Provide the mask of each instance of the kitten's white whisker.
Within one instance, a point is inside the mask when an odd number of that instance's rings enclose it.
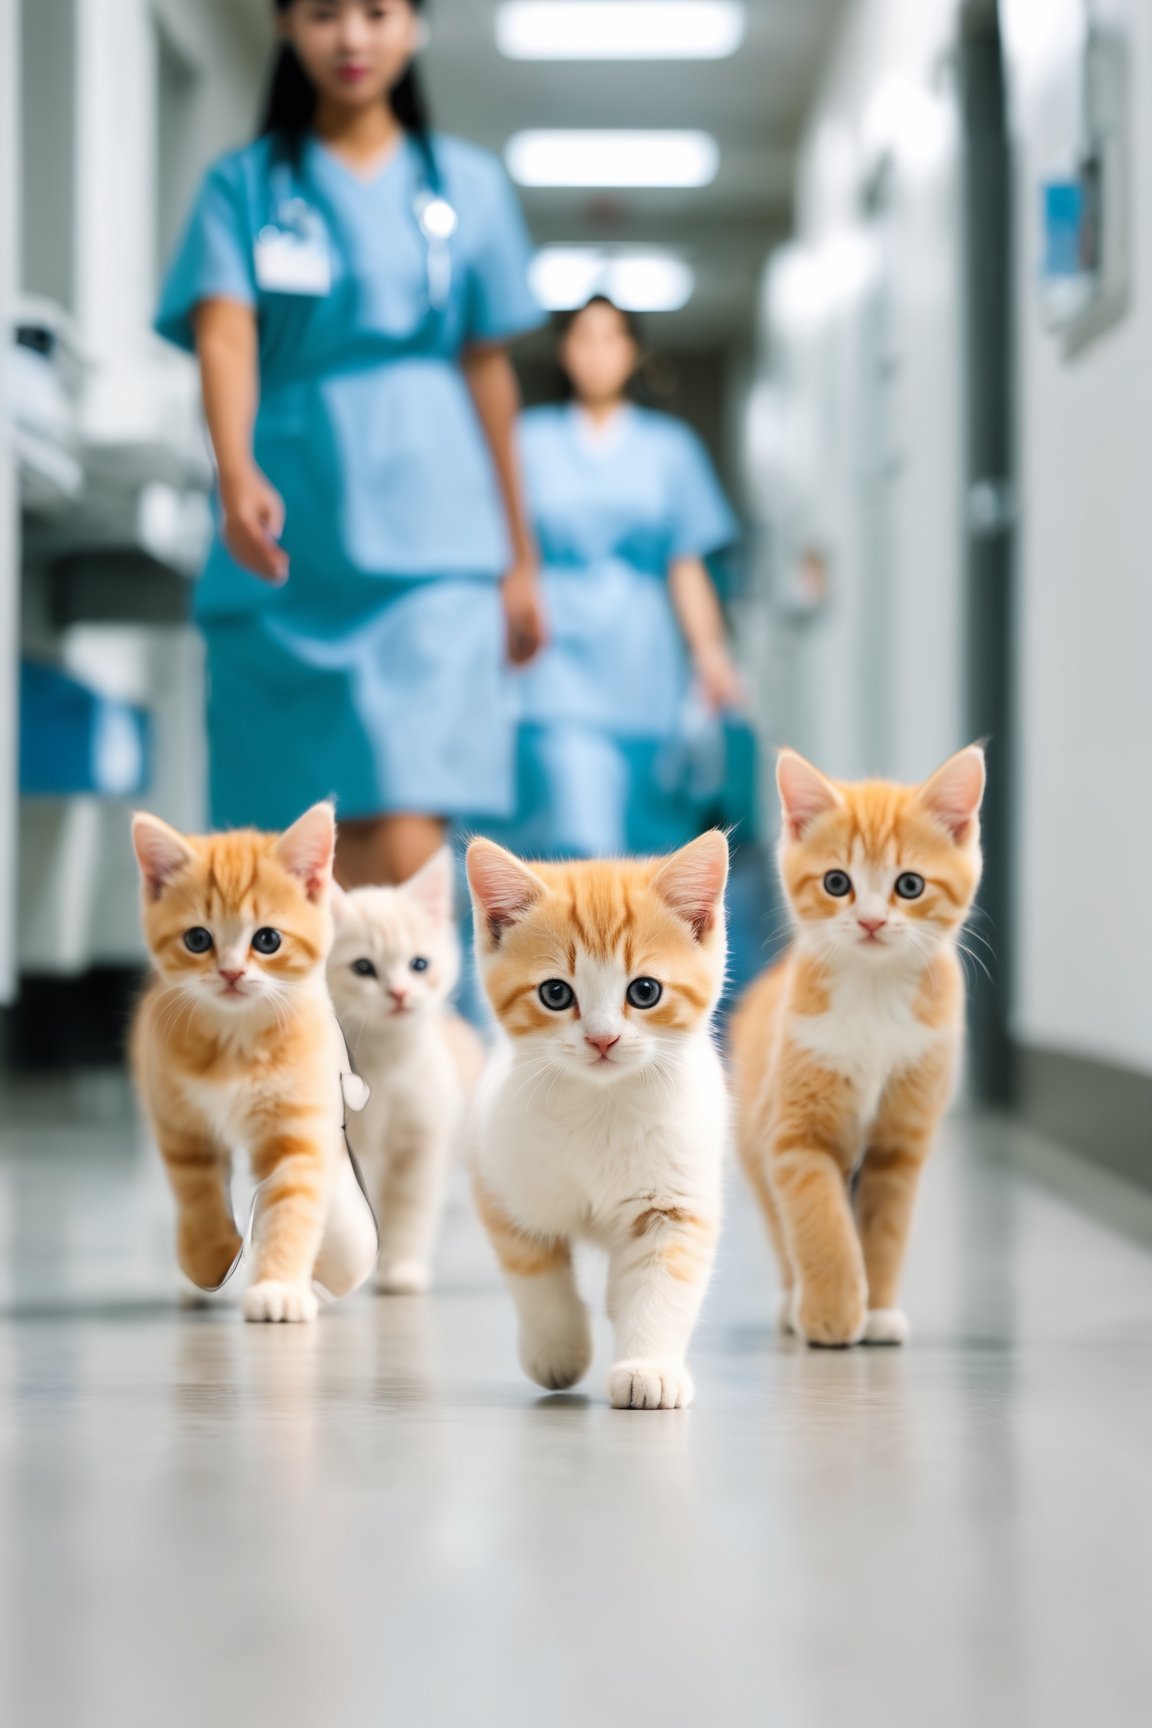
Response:
[[[181,994],[184,999],[183,1004],[178,1004],[176,1013],[172,1024],[169,1029],[169,1035],[175,1038],[184,1028],[186,1022],[190,1024],[192,1015],[198,1004],[197,996],[194,989],[187,987],[182,987]]]
[[[973,928],[969,923],[961,927],[961,936],[968,937],[983,944],[991,956],[996,957],[996,952],[994,945],[989,938]]]
[[[982,957],[974,950],[968,947],[962,942],[958,940],[956,946],[959,953],[971,959],[980,969],[990,983],[994,983],[993,975]]]

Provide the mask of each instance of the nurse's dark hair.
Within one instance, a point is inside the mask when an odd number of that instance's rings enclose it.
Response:
[[[635,313],[621,306],[605,293],[599,292],[592,295],[578,307],[564,310],[556,315],[553,326],[557,342],[562,342],[574,325],[585,312],[596,306],[606,306],[617,314],[633,342],[642,350],[644,344],[641,325]]]
[[[260,128],[261,135],[272,136],[291,159],[298,158],[315,113],[316,92],[291,45],[283,42],[274,64]],[[431,178],[436,181],[438,176],[430,139],[430,121],[427,103],[416,71],[410,64],[390,93],[389,99],[393,114],[424,154]],[[281,15],[289,12],[297,0],[274,0],[275,11]],[[424,11],[426,0],[407,0],[414,11]]]

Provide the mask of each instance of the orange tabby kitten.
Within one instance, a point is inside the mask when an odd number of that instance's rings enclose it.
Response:
[[[518,1311],[520,1360],[527,1375],[548,1390],[564,1389],[583,1377],[593,1354],[590,1321],[576,1282],[572,1249],[589,1241],[608,1252],[608,1310],[616,1336],[608,1393],[614,1407],[649,1409],[683,1408],[694,1396],[685,1356],[710,1276],[719,1228],[728,1111],[724,1075],[709,1027],[723,981],[726,947],[723,899],[729,861],[724,835],[710,832],[665,859],[527,865],[489,840],[473,840],[467,857],[481,979],[498,1020],[501,1038],[481,1085],[475,1120],[474,1167],[478,1205]]]
[[[903,1343],[909,1327],[895,1303],[919,1177],[952,1088],[964,1022],[964,986],[956,944],[973,902],[981,870],[978,814],[985,782],[984,753],[974,745],[955,755],[922,786],[833,783],[793,751],[781,753],[777,776],[784,820],[778,863],[796,934],[789,954],[752,985],[735,1016],[732,1032],[741,1159],[762,1204],[783,1276],[782,1324],[813,1344]]]
[[[376,1233],[344,1144],[341,1075],[347,1058],[325,982],[325,962],[333,933],[329,899],[335,830],[332,808],[321,803],[279,837],[246,830],[207,837],[184,837],[153,816],[136,815],[132,836],[142,879],[143,925],[156,976],[140,1005],[132,1033],[132,1058],[137,1087],[165,1163],[178,1208],[178,1257],[183,1271],[200,1288],[214,1289],[230,1274],[242,1246],[229,1201],[232,1153],[245,1148],[258,1182],[254,1279],[244,1298],[245,1318],[255,1321],[309,1321],[318,1311],[313,1278],[331,1295],[344,1295],[367,1277],[376,1256]]]

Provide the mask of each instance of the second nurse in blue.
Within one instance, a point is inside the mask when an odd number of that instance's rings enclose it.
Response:
[[[551,643],[519,679],[518,806],[511,822],[497,830],[512,845],[533,855],[614,855],[672,850],[697,833],[701,818],[684,759],[685,716],[694,704],[717,715],[743,706],[743,692],[729,651],[723,614],[705,559],[736,539],[736,523],[701,442],[682,420],[633,405],[626,394],[641,357],[637,328],[629,314],[600,294],[565,320],[558,357],[573,394],[570,402],[531,409],[522,419],[521,443],[529,508],[540,551]]]
[[[518,393],[504,343],[540,320],[527,285],[528,241],[512,190],[498,162],[469,143],[429,133],[411,65],[423,28],[419,0],[275,0],[283,40],[262,136],[209,170],[163,290],[156,328],[200,357],[205,409],[219,472],[219,526],[194,605],[208,645],[210,802],[214,824],[283,827],[316,799],[335,794],[342,825],[337,867],[344,883],[405,880],[442,842],[445,820],[465,811],[472,820],[507,812],[513,797],[513,738],[505,664],[529,661],[544,635],[539,591],[513,452]]]

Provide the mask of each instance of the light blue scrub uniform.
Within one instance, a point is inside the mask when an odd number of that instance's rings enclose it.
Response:
[[[510,185],[495,158],[463,141],[438,136],[433,142],[445,197],[456,212],[449,291],[442,312],[429,306],[427,246],[414,212],[424,181],[419,148],[408,138],[374,177],[362,180],[312,137],[289,181],[331,267],[327,292],[291,292],[258,284],[254,253],[261,230],[276,225],[284,203],[285,167],[268,138],[222,159],[208,172],[163,289],[155,326],[164,337],[193,350],[192,311],[205,298],[224,297],[255,308],[258,317],[260,389],[254,458],[285,501],[289,580],[278,589],[238,566],[217,532],[196,596],[195,612],[208,646],[210,797],[213,824],[283,828],[315,799],[334,794],[345,818],[401,811],[482,816],[507,812],[513,799],[513,721],[498,583],[511,555],[494,467],[458,361],[464,344],[503,341],[542,321],[527,284],[529,241]]]
[[[518,677],[519,709],[517,811],[503,835],[530,854],[591,856],[662,851],[682,843],[697,831],[697,809],[686,775],[684,720],[691,675],[688,656],[666,585],[671,561],[680,556],[708,557],[736,539],[737,525],[702,445],[693,432],[678,419],[629,405],[598,435],[577,405],[533,409],[522,417],[520,438],[527,499],[540,549],[551,646]]]

